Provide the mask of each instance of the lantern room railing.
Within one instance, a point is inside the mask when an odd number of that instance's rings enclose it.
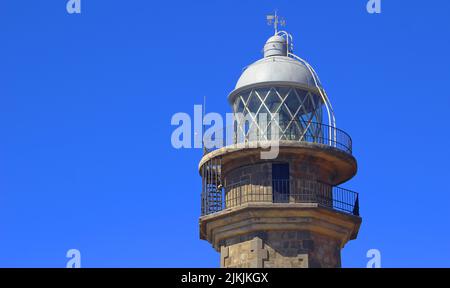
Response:
[[[202,193],[202,215],[207,215],[219,212],[225,209],[239,206],[251,203],[282,203],[286,204],[299,203],[304,203],[315,204],[319,207],[323,207],[353,215],[359,216],[359,197],[357,192],[323,183],[314,180],[298,179],[293,180],[275,180],[258,183],[252,183],[245,181],[232,184],[225,187],[218,186],[213,193]]]
[[[259,142],[264,141],[294,141],[314,143],[330,146],[352,155],[352,140],[350,136],[342,130],[322,123],[298,121],[280,121],[270,123],[270,125],[276,125],[278,130],[276,134],[272,133],[271,128],[262,129],[253,123],[247,127],[242,127],[245,125],[236,125],[225,129],[221,129],[211,135],[211,139],[204,139],[204,153],[206,154],[225,146],[249,143],[253,141]]]

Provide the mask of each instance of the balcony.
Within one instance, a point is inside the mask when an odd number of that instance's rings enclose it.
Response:
[[[202,194],[202,216],[216,213],[228,208],[238,207],[250,203],[272,203],[276,206],[278,203],[291,204],[296,204],[300,203],[309,204],[313,207],[323,207],[359,217],[359,200],[358,193],[353,191],[319,182],[313,180],[301,179],[295,180],[281,180],[263,181],[259,183],[251,183],[247,181],[232,184],[225,187],[216,186],[211,184],[206,188]]]
[[[264,127],[255,121],[252,122],[248,125],[237,125],[228,127],[219,131],[211,137],[213,139],[206,139],[204,143],[205,148],[204,153],[205,155],[209,153],[225,146],[238,145],[251,148],[256,145],[251,146],[250,143],[255,143],[267,141],[291,141],[315,143],[332,147],[351,155],[352,153],[352,138],[345,132],[337,128],[322,123],[299,121],[273,121]],[[221,145],[213,145],[216,143],[221,143]],[[277,133],[273,133],[274,127]]]

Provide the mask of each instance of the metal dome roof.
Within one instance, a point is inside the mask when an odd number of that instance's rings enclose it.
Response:
[[[318,90],[312,74],[312,70],[307,67],[303,62],[297,60],[291,50],[292,47],[288,43],[286,39],[291,35],[284,37],[278,35],[274,35],[267,40],[264,47],[264,58],[261,59],[248,66],[241,75],[234,89],[230,94],[228,98],[229,102],[232,103],[235,95],[244,89],[257,86],[274,85],[288,85],[301,87],[315,91]]]
[[[270,56],[259,60],[247,67],[240,77],[235,87],[235,90],[248,86],[258,84],[263,84],[272,82],[283,82],[289,84],[296,84],[314,89],[316,88],[313,77],[307,67],[300,62],[292,58],[285,56]]]

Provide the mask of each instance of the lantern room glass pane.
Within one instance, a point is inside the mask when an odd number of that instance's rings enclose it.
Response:
[[[323,131],[321,125],[324,106],[320,97],[313,93],[302,89],[284,86],[278,87],[262,87],[250,89],[242,92],[236,97],[233,106],[234,113],[242,113],[248,123],[238,123],[242,132],[248,136],[249,128],[256,128],[262,131],[257,131],[258,135],[271,138],[270,127],[280,128],[279,135],[280,139],[291,140],[298,140],[302,141],[304,137],[321,138]],[[266,113],[265,123],[258,119],[262,113]],[[278,112],[278,121],[274,116]],[[249,113],[252,113],[254,117],[250,117]]]

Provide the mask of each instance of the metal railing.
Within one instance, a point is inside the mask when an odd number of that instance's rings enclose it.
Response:
[[[258,142],[263,141],[284,141],[282,140],[316,143],[333,147],[352,155],[352,139],[345,131],[325,124],[314,122],[308,122],[297,120],[285,121],[273,122],[269,125],[273,125],[279,130],[275,134],[271,132],[271,127],[263,129],[254,123],[250,125],[238,125],[232,126],[219,130],[209,139],[204,139],[205,154],[209,153],[219,148],[230,145],[237,144],[244,144],[254,141]]]
[[[203,201],[202,210],[202,215],[215,213],[227,208],[237,207],[249,203],[284,203],[288,204],[295,203],[309,203],[339,211],[352,215],[359,216],[359,200],[358,193],[353,191],[312,180],[302,179],[294,180],[274,180],[262,183],[251,183],[247,181],[240,182],[229,185],[223,188],[221,187],[215,191],[220,193],[221,197],[214,196],[214,199],[208,199],[208,201]]]

